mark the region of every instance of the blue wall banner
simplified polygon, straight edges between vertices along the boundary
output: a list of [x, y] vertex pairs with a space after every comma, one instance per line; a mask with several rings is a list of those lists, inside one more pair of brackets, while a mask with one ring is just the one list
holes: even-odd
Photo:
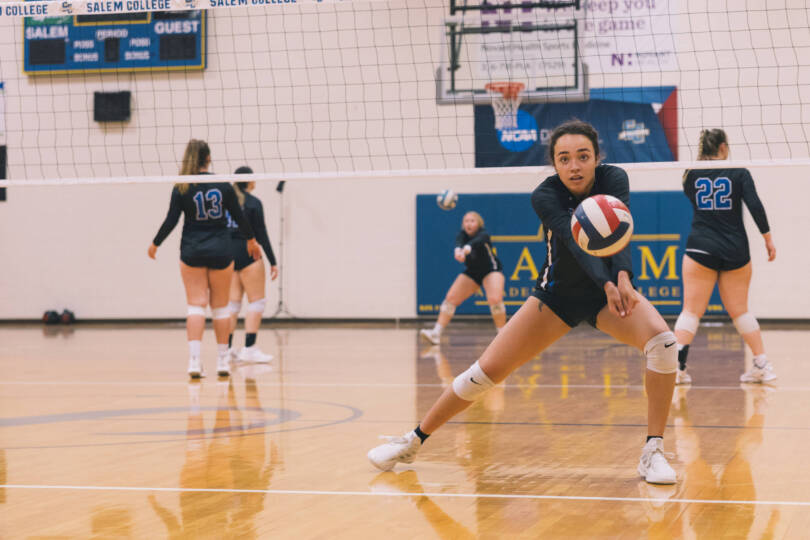
[[518, 112], [517, 129], [496, 130], [494, 126], [494, 111], [490, 105], [474, 106], [475, 156], [475, 167], [534, 166], [549, 164], [546, 155], [551, 132], [558, 125], [573, 118], [590, 122], [600, 132], [600, 151], [612, 163], [674, 161], [677, 148], [677, 113], [677, 93], [675, 87], [592, 88], [589, 100], [583, 102], [522, 104]]
[[[437, 207], [435, 195], [418, 195], [416, 200], [417, 284], [417, 315], [436, 315], [451, 283], [465, 268], [453, 259], [454, 241], [465, 212], [474, 210], [480, 213], [491, 236], [494, 249], [502, 263], [506, 282], [504, 299], [509, 313], [513, 314], [531, 293], [547, 254], [541, 224], [531, 206], [529, 194], [460, 194], [456, 208], [448, 212]], [[634, 233], [631, 243], [635, 284], [638, 290], [656, 306], [662, 314], [673, 315], [680, 313], [683, 295], [681, 265], [692, 217], [691, 205], [681, 191], [631, 193], [631, 209], [634, 219]], [[458, 314], [489, 314], [484, 293], [480, 290], [456, 309]], [[715, 289], [707, 313], [724, 313], [718, 294]]]

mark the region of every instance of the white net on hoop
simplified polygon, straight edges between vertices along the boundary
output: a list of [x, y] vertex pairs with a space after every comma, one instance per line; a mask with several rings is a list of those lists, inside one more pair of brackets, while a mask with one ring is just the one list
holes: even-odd
[[521, 102], [520, 92], [524, 89], [524, 83], [490, 83], [485, 86], [486, 89], [493, 93], [492, 102], [495, 118], [495, 127], [497, 130], [514, 129], [518, 128], [517, 119], [518, 110]]

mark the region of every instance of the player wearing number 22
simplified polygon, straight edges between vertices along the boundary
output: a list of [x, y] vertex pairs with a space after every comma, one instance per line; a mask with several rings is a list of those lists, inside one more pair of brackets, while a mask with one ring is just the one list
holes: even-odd
[[570, 229], [571, 215], [582, 200], [596, 194], [613, 195], [629, 205], [629, 183], [627, 175], [621, 168], [599, 164], [598, 132], [590, 125], [579, 121], [571, 121], [557, 127], [549, 138], [549, 157], [558, 173], [544, 180], [532, 194], [532, 204], [546, 232], [547, 261], [540, 275], [535, 291], [499, 333], [477, 361], [454, 380], [413, 431], [371, 450], [367, 455], [374, 466], [384, 470], [390, 469], [398, 462], [410, 463], [427, 437], [522, 365], [553, 344], [581, 322], [588, 322], [619, 341], [638, 348], [646, 356], [647, 436], [637, 470], [647, 482], [669, 484], [676, 483], [676, 473], [668, 463], [664, 452], [663, 437], [674, 387], [677, 366], [676, 339], [657, 310], [633, 288], [630, 248], [626, 248], [610, 258], [598, 258], [583, 251], [574, 240]]
[[[172, 190], [168, 214], [148, 250], [149, 257], [154, 258], [158, 247], [173, 230], [182, 213], [184, 217], [180, 255], [180, 267], [187, 298], [187, 333], [189, 345], [189, 376], [194, 379], [203, 376], [204, 372], [200, 357], [200, 346], [205, 323], [205, 307], [210, 304], [218, 348], [217, 371], [220, 376], [229, 376], [228, 338], [230, 326], [229, 294], [234, 265], [226, 210], [230, 214], [247, 240], [247, 250], [254, 259], [261, 259], [261, 249], [255, 239], [253, 231], [239, 204], [234, 188], [227, 182], [208, 183], [178, 183]], [[190, 140], [185, 151], [181, 175], [209, 174], [211, 159], [210, 149], [204, 141]]]
[[[684, 174], [683, 190], [695, 210], [683, 261], [684, 306], [675, 326], [675, 333], [678, 339], [679, 357], [678, 384], [686, 384], [692, 381], [686, 370], [686, 361], [689, 347], [698, 329], [699, 321], [706, 309], [716, 282], [723, 303], [737, 330], [754, 353], [753, 367], [739, 378], [746, 383], [763, 383], [777, 378], [766, 358], [758, 322], [748, 310], [748, 290], [752, 274], [748, 240], [743, 221], [742, 202], [747, 206], [765, 242], [769, 260], [774, 260], [776, 253], [764, 208], [757, 194], [752, 176], [748, 170], [743, 168], [688, 169]], [[721, 129], [703, 130], [699, 144], [699, 160], [728, 160], [729, 149], [725, 132]]]

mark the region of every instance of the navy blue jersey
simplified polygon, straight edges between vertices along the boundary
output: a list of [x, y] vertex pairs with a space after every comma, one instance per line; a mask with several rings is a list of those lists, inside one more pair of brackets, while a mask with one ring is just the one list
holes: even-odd
[[558, 175], [550, 176], [535, 189], [532, 195], [532, 205], [544, 227], [547, 246], [547, 256], [536, 286], [543, 290], [564, 295], [604, 294], [604, 284], [609, 281], [616, 283], [619, 271], [625, 270], [632, 279], [632, 259], [629, 245], [612, 257], [602, 258], [589, 255], [576, 244], [570, 229], [571, 216], [583, 198], [599, 194], [613, 195], [629, 207], [629, 182], [626, 172], [621, 168], [609, 165], [598, 165], [595, 170], [595, 179], [591, 191], [586, 197], [579, 198], [568, 191]]
[[757, 194], [752, 176], [748, 170], [743, 168], [729, 168], [727, 169], [694, 169], [685, 171], [683, 182], [683, 191], [693, 206], [694, 212], [691, 230], [687, 243], [687, 250], [702, 252], [728, 260], [746, 260], [750, 258], [748, 241], [743, 222], [742, 208], [743, 201], [748, 208], [761, 234], [769, 233], [769, 226], [764, 208]]
[[[249, 222], [251, 227], [255, 234], [257, 242], [261, 245], [268, 260], [272, 266], [276, 266], [277, 262], [272, 248], [266, 228], [263, 210], [263, 206], [260, 200], [249, 193], [244, 193], [244, 203], [242, 207], [244, 213]], [[231, 232], [232, 241], [239, 244], [238, 249], [242, 249], [247, 240], [237, 223], [232, 219], [228, 219], [228, 226]]]
[[457, 234], [455, 245], [460, 249], [469, 244], [471, 251], [465, 256], [465, 265], [468, 271], [478, 274], [482, 274], [500, 269], [501, 265], [493, 251], [489, 234], [484, 228], [480, 228], [471, 238], [463, 229]]
[[234, 189], [228, 182], [209, 183], [189, 184], [187, 191], [181, 194], [177, 186], [173, 187], [168, 214], [152, 242], [158, 247], [176, 226], [182, 213], [184, 220], [181, 243], [181, 256], [213, 256], [230, 254], [230, 234], [227, 227], [229, 213], [238, 224], [246, 238], [253, 238], [254, 234], [238, 203]]

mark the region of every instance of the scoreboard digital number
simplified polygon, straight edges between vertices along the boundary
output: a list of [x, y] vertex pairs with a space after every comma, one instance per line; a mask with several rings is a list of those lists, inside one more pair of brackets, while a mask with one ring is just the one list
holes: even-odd
[[24, 73], [33, 75], [72, 72], [97, 72], [206, 69], [206, 15], [204, 10], [190, 10], [45, 17], [29, 17], [24, 19]]

